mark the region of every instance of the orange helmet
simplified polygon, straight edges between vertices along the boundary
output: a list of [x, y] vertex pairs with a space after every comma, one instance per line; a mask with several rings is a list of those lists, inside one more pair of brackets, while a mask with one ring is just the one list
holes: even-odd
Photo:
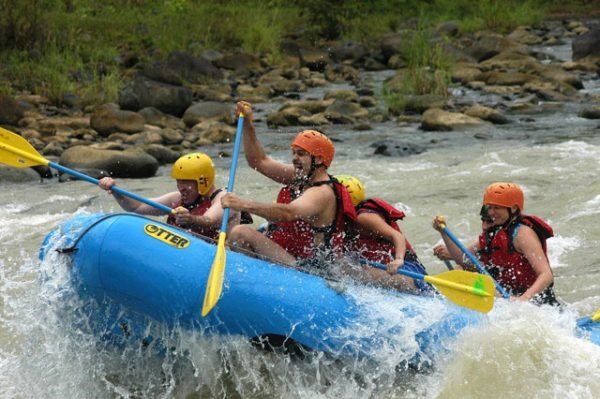
[[334, 157], [335, 150], [332, 142], [328, 137], [321, 133], [313, 130], [306, 130], [299, 133], [295, 138], [291, 145], [299, 147], [306, 151], [313, 156], [321, 156], [323, 159], [323, 164], [327, 167], [329, 167]]
[[521, 212], [524, 208], [524, 195], [522, 189], [515, 183], [497, 182], [489, 185], [484, 192], [483, 203], [485, 205], [494, 205], [507, 207], [509, 208], [516, 205]]

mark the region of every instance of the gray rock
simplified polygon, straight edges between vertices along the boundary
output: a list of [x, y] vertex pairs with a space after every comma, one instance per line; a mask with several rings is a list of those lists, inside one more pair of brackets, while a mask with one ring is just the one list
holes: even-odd
[[410, 142], [399, 141], [391, 140], [385, 140], [381, 141], [377, 141], [369, 146], [375, 149], [373, 154], [380, 155], [398, 157], [402, 157], [412, 155], [420, 154], [426, 151], [426, 148], [420, 145]]
[[116, 177], [137, 178], [144, 178], [154, 176], [159, 166], [158, 161], [152, 156], [142, 152], [126, 151], [103, 150], [82, 146], [76, 146], [68, 149], [63, 152], [60, 158], [60, 164], [73, 169], [91, 171]]
[[102, 136], [106, 137], [115, 132], [132, 133], [143, 131], [145, 121], [143, 117], [135, 112], [120, 110], [116, 104], [104, 104], [95, 109], [90, 119], [90, 126]]
[[119, 94], [119, 105], [123, 109], [136, 111], [146, 107], [154, 107], [167, 114], [177, 116], [181, 116], [192, 103], [192, 92], [189, 88], [163, 83], [138, 75], [135, 79], [123, 88]]
[[184, 123], [188, 126], [192, 126], [205, 121], [219, 121], [230, 124], [233, 123], [232, 115], [233, 109], [231, 105], [212, 101], [205, 101], [196, 103], [189, 107], [184, 113], [183, 118]]
[[572, 56], [573, 60], [577, 60], [583, 58], [587, 56], [600, 56], [600, 27], [596, 27], [587, 32], [574, 38], [572, 42], [572, 50], [573, 54]]
[[23, 108], [11, 97], [5, 94], [0, 93], [0, 124], [14, 125], [16, 126], [21, 118], [23, 118]]
[[32, 168], [17, 168], [6, 166], [0, 163], [0, 183], [8, 182], [13, 183], [39, 182], [41, 179], [40, 174]]

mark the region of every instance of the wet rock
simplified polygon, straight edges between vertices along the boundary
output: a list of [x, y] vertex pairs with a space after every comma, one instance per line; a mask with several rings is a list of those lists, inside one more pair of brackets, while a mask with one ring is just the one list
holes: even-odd
[[580, 117], [588, 119], [600, 119], [600, 106], [596, 106], [592, 107], [588, 107], [583, 109], [579, 114]]
[[572, 42], [572, 59], [577, 60], [583, 58], [587, 56], [600, 56], [600, 27], [596, 27], [588, 32], [574, 38]]
[[327, 66], [331, 61], [329, 55], [327, 51], [321, 49], [311, 48], [300, 48], [298, 52], [301, 66], [309, 68], [312, 71], [324, 72]]
[[143, 131], [145, 121], [143, 117], [135, 112], [120, 110], [116, 104], [104, 104], [95, 109], [90, 119], [90, 126], [102, 136], [106, 137], [115, 132], [134, 133]]
[[238, 53], [236, 54], [227, 54], [215, 62], [217, 66], [223, 68], [240, 72], [243, 71], [254, 73], [261, 71], [263, 69], [259, 58], [253, 55], [245, 53]]
[[160, 131], [160, 133], [163, 139], [163, 143], [167, 145], [172, 145], [179, 144], [184, 140], [184, 136], [182, 132], [181, 131], [177, 129], [165, 128]]
[[472, 63], [465, 63], [463, 62], [455, 64], [453, 68], [451, 73], [451, 77], [452, 81], [457, 82], [464, 84], [474, 81], [482, 81], [482, 73], [480, 68], [476, 64]]
[[529, 28], [521, 26], [517, 28], [507, 36], [508, 39], [513, 40], [519, 43], [527, 45], [533, 45], [538, 44], [542, 42], [542, 37], [531, 33]]
[[57, 141], [51, 141], [43, 148], [42, 153], [47, 156], [59, 156], [63, 153], [64, 149], [64, 145], [61, 143]]
[[136, 78], [125, 87], [119, 94], [119, 104], [122, 109], [136, 111], [148, 107], [154, 107], [167, 114], [177, 116], [181, 116], [186, 109], [192, 104], [192, 92], [189, 88], [158, 82], [142, 76], [136, 76]]
[[169, 56], [167, 63], [169, 67], [177, 73], [181, 78], [183, 80], [192, 84], [206, 82], [206, 80], [215, 80], [223, 78], [223, 73], [208, 60], [201, 57], [196, 57], [188, 53], [179, 51], [173, 51]]
[[330, 125], [331, 121], [328, 119], [324, 113], [320, 113], [307, 116], [300, 116], [298, 119], [298, 123], [303, 126], [321, 126]]
[[467, 126], [481, 125], [483, 122], [481, 119], [472, 117], [461, 113], [449, 112], [437, 108], [433, 108], [424, 112], [422, 116], [421, 129], [428, 131], [448, 131]]
[[193, 131], [199, 134], [198, 142], [210, 144], [219, 143], [225, 143], [232, 142], [235, 137], [235, 129], [231, 126], [215, 121], [205, 121], [193, 127]]
[[275, 113], [267, 115], [267, 123], [269, 127], [288, 126], [300, 125], [300, 117], [309, 117], [313, 114], [302, 108], [295, 106], [287, 106]]
[[334, 99], [338, 100], [342, 100], [352, 102], [357, 102], [358, 98], [358, 94], [353, 90], [345, 89], [347, 90], [335, 90], [326, 92], [324, 99], [327, 100]]
[[335, 123], [349, 123], [348, 120], [355, 121], [356, 119], [360, 119], [367, 118], [370, 112], [356, 103], [344, 100], [337, 99], [324, 111], [327, 118]]
[[146, 123], [152, 125], [157, 126], [162, 128], [181, 129], [185, 129], [185, 123], [181, 119], [171, 115], [166, 114], [162, 112], [156, 108], [152, 107], [148, 107], [141, 109], [138, 113], [144, 118]]
[[348, 60], [353, 61], [358, 61], [363, 59], [368, 53], [368, 51], [364, 45], [360, 43], [354, 42], [346, 42], [342, 43], [337, 43], [332, 46], [329, 50], [330, 56], [335, 62], [340, 62]]
[[60, 164], [73, 169], [91, 171], [96, 171], [96, 174], [101, 173], [107, 174], [111, 176], [125, 178], [144, 178], [154, 176], [159, 166], [158, 161], [152, 156], [142, 152], [130, 151], [124, 151], [102, 150], [89, 147], [79, 146], [69, 148], [63, 152], [60, 158]]
[[21, 118], [24, 116], [23, 109], [16, 100], [6, 94], [0, 93], [0, 124], [14, 125], [16, 126]]
[[271, 87], [267, 85], [260, 85], [256, 87], [250, 85], [244, 84], [246, 85], [238, 85], [237, 90], [236, 99], [241, 100], [247, 101], [251, 103], [267, 102], [272, 93]]
[[426, 151], [426, 148], [420, 145], [410, 142], [399, 141], [391, 140], [384, 140], [373, 143], [369, 146], [374, 149], [375, 147], [374, 154], [395, 157], [403, 157], [411, 155], [415, 155], [420, 154]]
[[40, 174], [36, 172], [33, 168], [19, 168], [9, 167], [0, 163], [0, 183], [8, 182], [13, 183], [40, 182], [41, 178]]
[[156, 159], [160, 165], [170, 164], [175, 162], [182, 154], [169, 148], [162, 145], [156, 144], [145, 144], [135, 147], [135, 148], [150, 155]]
[[184, 123], [188, 126], [193, 126], [201, 122], [208, 121], [220, 121], [229, 124], [233, 123], [232, 113], [233, 109], [231, 105], [212, 101], [205, 101], [196, 103], [189, 107], [184, 113], [183, 118]]
[[473, 105], [465, 111], [465, 115], [477, 118], [491, 122], [495, 124], [505, 124], [510, 123], [510, 120], [505, 116], [495, 109], [479, 105]]
[[509, 72], [493, 71], [491, 72], [486, 72], [481, 74], [480, 78], [489, 85], [498, 85], [503, 86], [522, 85], [536, 79], [536, 77], [530, 74], [517, 72]]
[[422, 95], [408, 95], [404, 97], [404, 101], [399, 108], [390, 107], [390, 112], [395, 115], [398, 115], [403, 112], [418, 113], [420, 114], [431, 108], [440, 108], [446, 105], [447, 101], [444, 97], [434, 94], [426, 94]]
[[481, 62], [491, 58], [501, 53], [509, 50], [513, 52], [520, 52], [525, 54], [527, 50], [526, 46], [498, 34], [486, 32], [481, 32], [476, 34], [476, 41], [465, 47], [464, 51], [476, 60], [476, 61]]

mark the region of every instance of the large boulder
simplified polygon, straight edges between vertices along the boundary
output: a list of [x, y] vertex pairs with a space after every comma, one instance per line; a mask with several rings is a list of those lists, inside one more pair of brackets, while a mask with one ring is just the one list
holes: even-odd
[[17, 125], [20, 119], [23, 118], [23, 110], [19, 103], [9, 96], [0, 92], [0, 124]]
[[574, 38], [572, 42], [572, 56], [573, 60], [577, 60], [583, 58], [587, 56], [595, 56], [600, 57], [600, 27], [597, 27], [588, 31], [588, 32]]
[[146, 107], [154, 107], [167, 114], [180, 117], [191, 104], [193, 99], [192, 91], [188, 88], [170, 84], [163, 83], [149, 79], [143, 76], [139, 75], [119, 92], [119, 104], [122, 109], [137, 111]]
[[188, 126], [193, 126], [201, 122], [208, 121], [218, 121], [230, 124], [233, 123], [232, 112], [233, 110], [230, 104], [225, 104], [212, 101], [205, 101], [196, 103], [188, 108], [183, 115], [183, 121]]
[[82, 171], [93, 176], [101, 176], [106, 175], [123, 178], [145, 178], [154, 176], [159, 166], [158, 161], [150, 155], [144, 152], [138, 151], [120, 151], [99, 149], [87, 146], [74, 146], [64, 151], [61, 156], [59, 163], [64, 166]]
[[[13, 183], [38, 182], [41, 180], [40, 174], [31, 168], [18, 168], [10, 167], [0, 164], [0, 183], [10, 182]], [[7, 187], [2, 189], [7, 190]]]
[[136, 112], [120, 110], [116, 104], [108, 103], [97, 107], [94, 111], [90, 119], [90, 126], [103, 137], [107, 137], [112, 133], [116, 132], [131, 133], [135, 133], [143, 131], [145, 122], [144, 118]]
[[382, 140], [371, 144], [370, 147], [375, 148], [374, 154], [387, 156], [394, 157], [401, 157], [423, 153], [427, 149], [420, 145], [410, 142], [406, 141], [386, 140]]
[[459, 113], [444, 111], [438, 108], [432, 108], [423, 113], [422, 118], [421, 129], [428, 131], [448, 131], [468, 126], [476, 125], [480, 125], [484, 122], [480, 119]]
[[146, 65], [142, 70], [142, 74], [150, 79], [165, 83], [176, 85], [180, 85], [184, 82], [188, 82], [193, 84], [206, 82], [208, 80], [222, 79], [223, 73], [209, 61], [201, 57], [199, 58], [187, 53], [179, 51], [173, 51], [166, 62], [156, 62]]

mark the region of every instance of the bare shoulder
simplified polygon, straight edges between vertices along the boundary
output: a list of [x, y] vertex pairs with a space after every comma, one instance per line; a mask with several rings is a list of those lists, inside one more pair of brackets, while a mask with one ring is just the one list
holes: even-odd
[[514, 244], [516, 249], [520, 252], [527, 247], [532, 248], [532, 246], [537, 246], [541, 247], [541, 243], [537, 235], [533, 229], [528, 226], [524, 225], [520, 225], [520, 226], [514, 239]]
[[328, 184], [321, 184], [323, 185], [313, 186], [308, 188], [304, 191], [303, 195], [312, 198], [330, 199], [335, 199], [335, 194], [333, 188]]

